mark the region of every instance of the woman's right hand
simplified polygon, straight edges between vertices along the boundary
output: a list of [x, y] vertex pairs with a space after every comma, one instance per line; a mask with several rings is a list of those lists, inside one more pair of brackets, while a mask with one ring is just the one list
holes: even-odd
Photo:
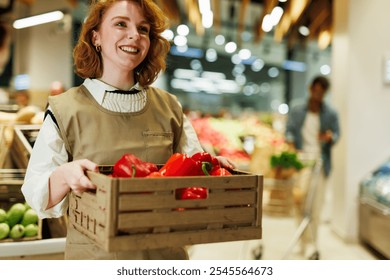
[[85, 171], [93, 171], [98, 172], [98, 165], [90, 160], [84, 159], [80, 159], [82, 160], [77, 160], [58, 166], [52, 174], [49, 179], [49, 186], [50, 192], [48, 205], [46, 209], [50, 208], [60, 202], [66, 195], [70, 191], [80, 194], [87, 190], [96, 189], [96, 187], [88, 178], [85, 173]]

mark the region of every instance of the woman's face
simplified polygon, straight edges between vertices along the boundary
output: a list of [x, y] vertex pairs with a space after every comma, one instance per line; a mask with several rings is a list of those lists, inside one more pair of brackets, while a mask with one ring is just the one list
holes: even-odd
[[148, 52], [150, 45], [149, 30], [150, 32], [150, 24], [147, 22], [139, 5], [131, 1], [118, 1], [109, 8], [103, 16], [101, 25], [98, 31], [94, 31], [93, 37], [95, 46], [100, 44], [103, 64], [103, 71], [109, 73], [115, 71], [132, 72], [144, 59]]

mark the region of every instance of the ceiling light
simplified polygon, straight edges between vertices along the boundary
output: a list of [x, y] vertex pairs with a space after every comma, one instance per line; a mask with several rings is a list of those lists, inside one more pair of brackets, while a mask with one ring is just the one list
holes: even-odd
[[218, 45], [223, 45], [225, 42], [225, 37], [222, 35], [217, 35], [215, 38], [215, 43]]
[[251, 66], [252, 71], [257, 72], [258, 72], [263, 68], [265, 64], [263, 60], [261, 59], [256, 59]]
[[183, 46], [187, 45], [187, 38], [185, 36], [177, 35], [176, 37], [175, 35], [174, 41], [173, 39], [175, 45], [178, 46]]
[[273, 26], [271, 19], [271, 16], [268, 14], [264, 16], [262, 23], [262, 30], [265, 32], [270, 32], [272, 30]]
[[329, 75], [331, 72], [331, 67], [329, 65], [325, 64], [320, 67], [320, 71], [322, 75]]
[[211, 48], [210, 48], [208, 49], [207, 49], [206, 53], [206, 57], [205, 57], [208, 62], [214, 62], [218, 59], [218, 55], [216, 50]]
[[200, 0], [198, 1], [199, 9], [201, 13], [202, 14], [211, 10], [211, 7], [210, 0]]
[[228, 53], [232, 53], [236, 51], [237, 47], [236, 43], [232, 42], [228, 42], [225, 46], [225, 51]]
[[210, 11], [203, 13], [202, 16], [202, 24], [204, 28], [208, 28], [212, 27], [213, 23], [213, 13]]
[[304, 36], [306, 36], [310, 35], [310, 31], [308, 27], [304, 26], [300, 26], [299, 29], [298, 28], [300, 34]]
[[251, 56], [251, 51], [248, 49], [241, 49], [239, 52], [239, 56], [242, 60], [246, 60], [250, 58]]
[[189, 30], [190, 31], [188, 26], [184, 24], [182, 24], [177, 27], [177, 31], [178, 35], [185, 36], [187, 36], [189, 34]]
[[172, 30], [168, 29], [164, 30], [161, 34], [161, 36], [168, 40], [169, 41], [173, 40], [174, 36], [174, 34]]
[[270, 15], [272, 25], [275, 26], [278, 24], [284, 12], [282, 8], [279, 6], [275, 6], [277, 7], [274, 7]]
[[20, 19], [14, 21], [13, 26], [16, 29], [20, 29], [34, 26], [42, 24], [60, 20], [64, 18], [64, 13], [60, 11], [55, 11], [51, 12], [38, 15]]

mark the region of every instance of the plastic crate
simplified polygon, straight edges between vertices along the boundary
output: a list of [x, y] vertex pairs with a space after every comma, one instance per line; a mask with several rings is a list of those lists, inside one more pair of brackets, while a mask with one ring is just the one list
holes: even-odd
[[[109, 252], [146, 249], [218, 242], [258, 239], [262, 238], [262, 204], [263, 176], [239, 172], [235, 172], [233, 176], [205, 176], [150, 178], [115, 178], [105, 175], [111, 172], [112, 166], [101, 167], [101, 173], [88, 172], [88, 176], [97, 187], [96, 192], [85, 192], [79, 196], [71, 192], [69, 217], [71, 224], [79, 231], [87, 236], [100, 247]], [[190, 200], [176, 200], [175, 193], [178, 188], [201, 186], [208, 189], [208, 199]]]

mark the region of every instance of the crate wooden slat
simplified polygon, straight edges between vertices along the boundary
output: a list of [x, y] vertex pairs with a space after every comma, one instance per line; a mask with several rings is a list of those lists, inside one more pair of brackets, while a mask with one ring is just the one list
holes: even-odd
[[[171, 193], [157, 195], [143, 194], [136, 195], [134, 194], [127, 194], [119, 196], [119, 208], [123, 211], [138, 211], [154, 209], [163, 209], [170, 208], [173, 202], [179, 208], [187, 208], [194, 205], [194, 202], [186, 200], [177, 200], [173, 197]], [[216, 207], [220, 206], [229, 205], [234, 205], [238, 201], [242, 202], [244, 201], [249, 204], [253, 204], [256, 203], [256, 192], [252, 191], [241, 191], [236, 193], [227, 192], [213, 193], [209, 193], [212, 205]], [[202, 200], [195, 201], [196, 207], [202, 207], [211, 206], [209, 201]]]
[[[261, 239], [262, 233], [261, 223], [262, 205], [263, 177], [242, 172], [238, 172], [232, 176], [209, 176], [119, 179], [110, 177], [101, 173], [88, 172], [88, 176], [97, 187], [96, 192], [86, 192], [80, 195], [70, 193], [70, 207], [69, 218], [72, 225], [79, 231], [87, 236], [99, 246], [108, 252], [156, 248], [196, 244], [254, 239]], [[206, 187], [208, 194], [207, 199], [195, 200], [177, 200], [175, 193], [178, 189], [196, 186]]]

